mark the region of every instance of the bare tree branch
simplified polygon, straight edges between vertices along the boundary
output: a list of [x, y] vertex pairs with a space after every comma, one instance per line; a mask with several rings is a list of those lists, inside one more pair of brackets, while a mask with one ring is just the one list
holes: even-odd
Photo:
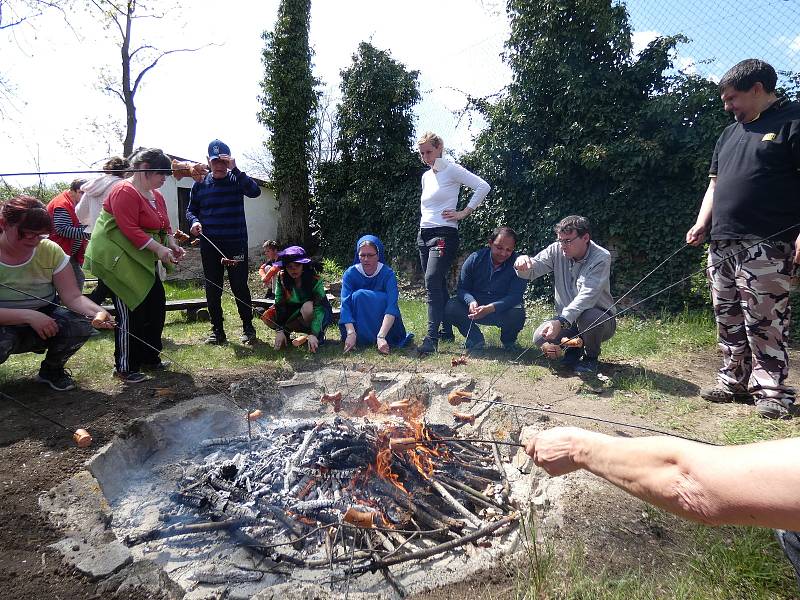
[[168, 50], [163, 52], [151, 62], [151, 64], [144, 68], [136, 77], [133, 85], [131, 89], [132, 94], [136, 94], [135, 93], [144, 75], [150, 70], [155, 67], [162, 58], [170, 54], [182, 52], [195, 52], [210, 46], [215, 46], [219, 44], [210, 43], [196, 48], [189, 48]]

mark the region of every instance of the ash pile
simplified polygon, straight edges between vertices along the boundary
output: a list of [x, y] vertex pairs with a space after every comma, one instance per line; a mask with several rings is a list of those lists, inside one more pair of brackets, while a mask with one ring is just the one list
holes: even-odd
[[[128, 437], [117, 453], [112, 448], [92, 466], [114, 510], [112, 528], [133, 554], [134, 561], [152, 561], [185, 590], [185, 598], [272, 598], [283, 586], [292, 591], [320, 586], [328, 593], [373, 594], [398, 597], [463, 579], [519, 548], [518, 526], [521, 509], [530, 506], [533, 480], [509, 463], [509, 447], [463, 440], [489, 430], [485, 413], [476, 425], [463, 426], [453, 408], [469, 400], [471, 384], [462, 377], [441, 374], [357, 373], [324, 372], [274, 384], [272, 406], [262, 405], [267, 418], [249, 424], [239, 414], [223, 417], [218, 404], [200, 399], [176, 421], [164, 414], [138, 433], [147, 446], [133, 452], [135, 437]], [[233, 429], [241, 435], [195, 438], [195, 428], [221, 435]], [[184, 446], [176, 445], [182, 431]]]

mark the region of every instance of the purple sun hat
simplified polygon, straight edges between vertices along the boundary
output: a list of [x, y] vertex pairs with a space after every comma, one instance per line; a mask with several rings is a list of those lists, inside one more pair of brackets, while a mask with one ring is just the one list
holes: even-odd
[[279, 260], [272, 264], [276, 266], [282, 267], [287, 263], [294, 262], [304, 264], [310, 263], [311, 259], [307, 255], [305, 250], [300, 246], [291, 246], [286, 248], [278, 254]]

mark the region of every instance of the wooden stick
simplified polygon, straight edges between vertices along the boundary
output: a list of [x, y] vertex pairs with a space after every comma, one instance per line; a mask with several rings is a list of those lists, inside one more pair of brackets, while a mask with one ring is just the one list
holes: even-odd
[[175, 525], [159, 529], [152, 529], [138, 535], [132, 536], [126, 536], [123, 540], [126, 546], [131, 547], [147, 541], [177, 536], [179, 535], [217, 531], [240, 526], [246, 522], [241, 519], [230, 519], [222, 521], [214, 522], [197, 523], [185, 525]]
[[445, 483], [470, 495], [496, 509], [503, 510], [503, 507], [495, 501], [477, 490], [458, 481], [443, 475], [439, 475], [440, 479]]
[[519, 519], [519, 515], [512, 515], [485, 526], [471, 533], [454, 540], [440, 544], [436, 546], [418, 551], [373, 562], [369, 565], [359, 568], [354, 571], [356, 573], [369, 571], [373, 572], [379, 569], [411, 560], [422, 559], [430, 557], [459, 547], [483, 537], [489, 536], [505, 526], [510, 524]]
[[509, 482], [506, 475], [505, 470], [502, 465], [501, 454], [500, 456], [499, 446], [496, 442], [492, 444], [493, 451], [493, 455], [498, 472], [500, 473], [504, 490], [507, 497], [510, 497], [511, 493], [510, 483]]
[[448, 504], [465, 517], [468, 522], [474, 526], [479, 528], [483, 522], [479, 518], [472, 513], [452, 496], [441, 484], [434, 480], [429, 480], [428, 482]]

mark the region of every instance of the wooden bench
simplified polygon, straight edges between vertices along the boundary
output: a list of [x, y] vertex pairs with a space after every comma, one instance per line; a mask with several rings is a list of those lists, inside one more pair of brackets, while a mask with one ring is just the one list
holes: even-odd
[[[167, 300], [165, 307], [167, 311], [186, 310], [187, 321], [197, 321], [198, 310], [207, 308], [207, 300], [204, 298], [194, 298], [196, 299], [173, 300]], [[113, 305], [103, 305], [103, 307], [111, 314], [116, 315], [115, 309]]]

